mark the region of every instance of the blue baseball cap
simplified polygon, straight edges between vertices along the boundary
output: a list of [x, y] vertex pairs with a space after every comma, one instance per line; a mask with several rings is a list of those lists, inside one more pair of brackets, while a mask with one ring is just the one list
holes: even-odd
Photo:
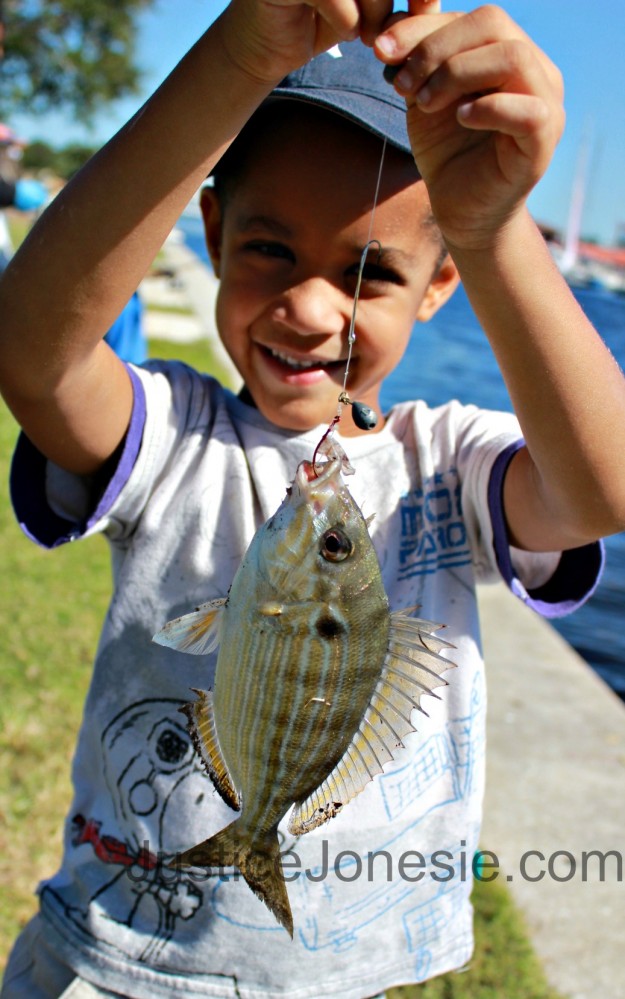
[[304, 66], [285, 77], [269, 96], [268, 101], [285, 98], [304, 101], [340, 114], [373, 133], [407, 154], [412, 155], [406, 124], [406, 106], [404, 100], [383, 77], [384, 68], [371, 49], [357, 40], [340, 43], [330, 50], [314, 58]]

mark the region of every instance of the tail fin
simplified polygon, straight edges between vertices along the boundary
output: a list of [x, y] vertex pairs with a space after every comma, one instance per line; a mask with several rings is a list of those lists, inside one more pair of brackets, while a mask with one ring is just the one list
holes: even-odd
[[171, 865], [177, 867], [223, 867], [236, 866], [249, 886], [266, 905], [278, 921], [293, 938], [293, 920], [283, 873], [277, 833], [274, 829], [260, 841], [250, 841], [245, 830], [237, 828], [240, 824], [237, 820], [208, 839], [177, 856]]

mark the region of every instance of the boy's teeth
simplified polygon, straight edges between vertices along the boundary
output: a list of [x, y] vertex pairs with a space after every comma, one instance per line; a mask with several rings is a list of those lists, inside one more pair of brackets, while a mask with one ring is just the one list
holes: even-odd
[[317, 361], [299, 361], [294, 359], [288, 355], [276, 350], [270, 348], [270, 353], [276, 358], [293, 368], [298, 368], [302, 369], [307, 368], [323, 366], [323, 362]]

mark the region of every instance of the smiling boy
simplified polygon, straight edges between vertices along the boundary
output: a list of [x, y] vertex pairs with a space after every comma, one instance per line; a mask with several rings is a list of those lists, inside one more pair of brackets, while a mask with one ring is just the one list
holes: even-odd
[[[390, 17], [389, 2], [234, 0], [137, 117], [80, 173], [44, 216], [0, 284], [2, 392], [24, 428], [15, 455], [12, 488], [17, 515], [29, 534], [48, 546], [101, 530], [112, 544], [115, 590], [100, 642], [74, 764], [75, 797], [67, 820], [62, 869], [40, 887], [41, 911], [19, 938], [8, 967], [2, 996], [184, 995], [362, 999], [394, 984], [422, 980], [465, 963], [472, 949], [469, 865], [478, 843], [483, 782], [484, 694], [475, 597], [475, 580], [502, 577], [520, 597], [549, 615], [572, 609], [591, 591], [601, 564], [598, 538], [625, 525], [625, 484], [613, 457], [625, 451], [625, 393], [622, 375], [558, 275], [525, 206], [526, 195], [545, 170], [562, 127], [562, 87], [557, 70], [503, 12], [491, 7], [457, 16], [414, 0], [409, 16]], [[344, 416], [340, 428], [356, 473], [350, 487], [366, 514], [376, 513], [371, 530], [392, 608], [421, 604], [424, 617], [446, 622], [460, 668], [394, 763], [330, 823], [294, 841], [283, 828], [284, 860], [296, 932], [292, 942], [241, 880], [200, 871], [171, 872], [169, 860], [232, 821], [196, 758], [179, 711], [191, 687], [210, 687], [214, 664], [154, 646], [150, 637], [166, 620], [205, 600], [223, 597], [255, 528], [274, 512], [300, 460], [309, 459], [334, 411], [345, 368], [347, 337], [360, 256], [368, 238], [383, 137], [388, 139], [371, 235], [382, 245], [367, 261], [357, 315], [349, 394], [379, 411], [379, 384], [400, 360], [415, 319], [427, 320], [452, 293], [459, 273], [500, 364], [519, 418], [451, 404], [432, 410], [417, 400], [382, 415], [376, 433], [362, 433]], [[246, 384], [240, 398], [182, 365], [153, 362], [142, 369], [125, 366], [99, 341], [193, 192], [211, 171], [217, 176], [202, 200], [209, 249], [221, 282], [217, 310], [220, 333]], [[393, 90], [382, 80], [380, 60], [402, 67]]]
[[[351, 315], [360, 256], [368, 238], [372, 204], [382, 149], [379, 138], [335, 113], [330, 115], [317, 104], [275, 99], [254, 124], [253, 137], [240, 140], [254, 170], [238, 182], [230, 180], [230, 194], [204, 189], [202, 200], [209, 250], [221, 285], [216, 316], [222, 338], [260, 411], [276, 425], [304, 431], [333, 415], [344, 374], [348, 348], [345, 330]], [[410, 156], [391, 144], [385, 151], [378, 203], [375, 210], [375, 232], [382, 249], [371, 249], [359, 298], [357, 335], [350, 367], [350, 385], [357, 398], [379, 413], [379, 392], [382, 381], [400, 362], [416, 319], [428, 319], [456, 286], [457, 274], [450, 262], [433, 277], [441, 252], [441, 239], [431, 217], [427, 194]], [[340, 430], [347, 435], [357, 432], [351, 420], [344, 420]], [[357, 73], [360, 63], [351, 53], [353, 72]], [[217, 178], [228, 174], [228, 157]], [[415, 219], [415, 225], [402, 225], [405, 218]], [[378, 90], [388, 86], [379, 78]]]

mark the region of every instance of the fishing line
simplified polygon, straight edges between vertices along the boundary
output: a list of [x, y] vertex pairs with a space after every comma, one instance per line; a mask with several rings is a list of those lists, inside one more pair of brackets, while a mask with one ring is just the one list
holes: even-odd
[[314, 451], [312, 462], [313, 468], [316, 474], [316, 460], [319, 453], [324, 453], [324, 446], [341, 418], [343, 405], [350, 405], [352, 409], [352, 418], [359, 429], [366, 430], [372, 429], [377, 425], [378, 417], [374, 410], [366, 404], [351, 399], [347, 392], [347, 384], [354, 343], [356, 339], [355, 326], [362, 278], [370, 249], [375, 244], [378, 248], [378, 257], [382, 250], [380, 241], [372, 238], [373, 223], [378, 202], [387, 143], [387, 139], [384, 135], [366, 242], [360, 258], [350, 324], [347, 339], [348, 348], [342, 389], [338, 397], [336, 413]]

